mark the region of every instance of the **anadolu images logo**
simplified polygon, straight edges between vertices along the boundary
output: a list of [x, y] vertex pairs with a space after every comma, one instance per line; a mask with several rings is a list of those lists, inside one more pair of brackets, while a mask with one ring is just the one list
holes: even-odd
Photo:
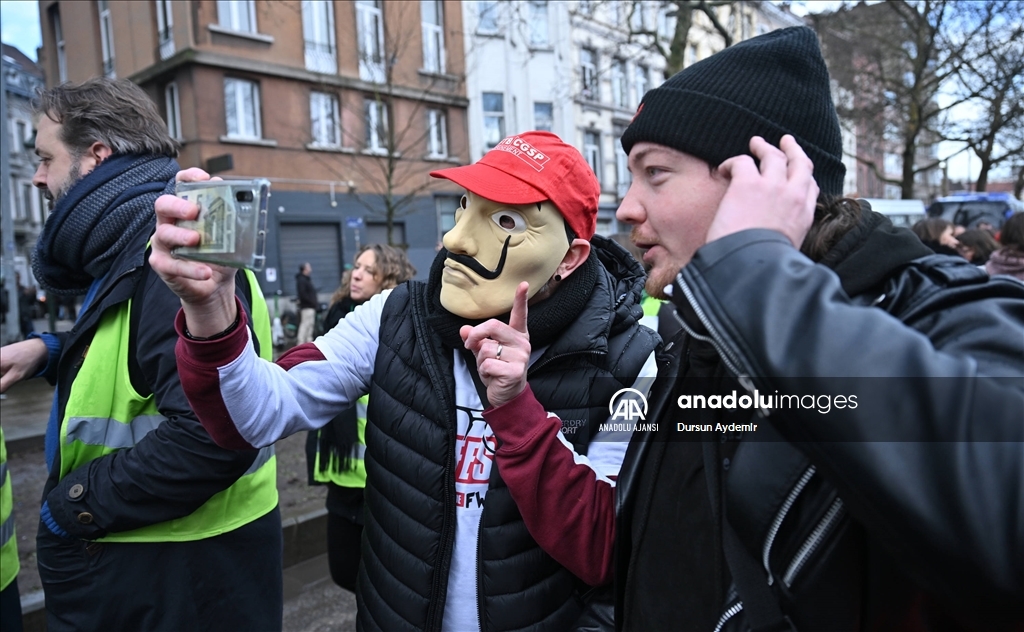
[[637, 389], [631, 388], [622, 388], [611, 397], [609, 405], [609, 412], [612, 421], [620, 420], [628, 422], [644, 421], [648, 411], [648, 404], [645, 395]]

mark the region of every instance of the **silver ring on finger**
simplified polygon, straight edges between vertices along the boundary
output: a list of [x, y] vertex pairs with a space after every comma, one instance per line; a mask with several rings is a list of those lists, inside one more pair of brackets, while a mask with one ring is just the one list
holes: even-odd
[[495, 359], [500, 360], [503, 350], [503, 346], [500, 342], [497, 347], [496, 356], [495, 354]]

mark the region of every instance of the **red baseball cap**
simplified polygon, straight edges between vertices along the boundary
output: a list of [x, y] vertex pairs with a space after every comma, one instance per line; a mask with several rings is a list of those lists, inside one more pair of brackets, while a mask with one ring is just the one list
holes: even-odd
[[549, 131], [530, 131], [505, 138], [474, 164], [430, 172], [433, 177], [447, 179], [476, 194], [495, 202], [518, 205], [534, 203], [550, 200], [555, 206], [578, 237], [589, 240], [595, 232], [600, 186], [592, 170], [579, 151]]

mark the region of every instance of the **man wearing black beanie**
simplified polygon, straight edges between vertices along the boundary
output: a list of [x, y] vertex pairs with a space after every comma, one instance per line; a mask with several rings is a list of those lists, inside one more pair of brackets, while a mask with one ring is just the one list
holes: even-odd
[[896, 228], [864, 202], [841, 198], [844, 174], [840, 128], [830, 93], [829, 76], [813, 30], [797, 27], [773, 32], [735, 45], [680, 72], [647, 94], [622, 139], [634, 180], [616, 215], [633, 226], [632, 235], [650, 269], [647, 292], [673, 301], [684, 330], [665, 344], [643, 423], [636, 426], [617, 484], [616, 628], [631, 630], [854, 630], [1019, 629], [1024, 619], [1024, 425], [1024, 286], [1005, 278], [993, 278], [962, 260], [933, 254], [908, 231]]

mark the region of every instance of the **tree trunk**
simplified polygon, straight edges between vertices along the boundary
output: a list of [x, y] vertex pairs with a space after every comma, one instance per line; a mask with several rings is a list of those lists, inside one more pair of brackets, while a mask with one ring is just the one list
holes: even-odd
[[975, 189], [976, 192], [985, 192], [987, 189], [988, 174], [992, 166], [992, 161], [985, 157], [981, 157], [981, 168], [976, 182]]

